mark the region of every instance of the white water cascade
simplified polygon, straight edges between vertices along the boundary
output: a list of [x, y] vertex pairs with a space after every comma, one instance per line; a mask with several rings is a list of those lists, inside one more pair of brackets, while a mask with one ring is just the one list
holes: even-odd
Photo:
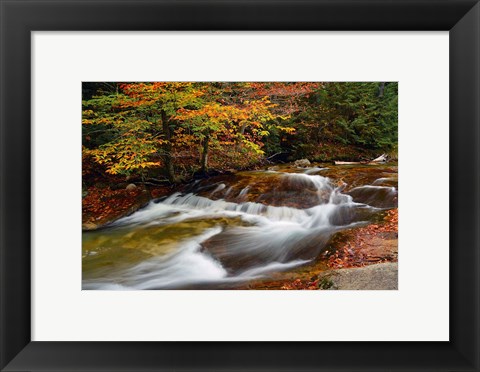
[[[308, 208], [298, 208], [287, 206], [275, 206], [253, 201], [234, 202], [213, 198], [223, 192], [225, 196], [236, 193], [236, 200], [249, 200], [250, 184], [237, 190], [232, 184], [220, 183], [204, 196], [194, 193], [175, 193], [162, 200], [152, 201], [144, 208], [115, 222], [106, 229], [91, 233], [90, 238], [95, 240], [99, 246], [92, 257], [92, 262], [110, 247], [122, 247], [122, 254], [132, 255], [129, 242], [138, 235], [142, 239], [152, 238], [151, 231], [161, 237], [157, 245], [168, 245], [168, 249], [158, 254], [151, 254], [157, 243], [149, 241], [146, 258], [129, 264], [109, 267], [105, 264], [91, 273], [84, 270], [83, 289], [171, 289], [196, 288], [227, 288], [233, 284], [253, 279], [267, 277], [271, 273], [289, 269], [311, 262], [319, 255], [335, 232], [362, 224], [369, 216], [378, 211], [378, 207], [369, 205], [368, 199], [373, 197], [371, 191], [397, 195], [395, 188], [376, 186], [352, 189], [350, 195], [341, 193], [327, 177], [311, 174], [322, 168], [318, 168], [311, 172], [299, 173], [288, 173], [276, 172], [276, 182], [285, 184], [289, 192], [301, 193], [308, 189], [318, 196], [313, 206]], [[364, 202], [354, 201], [356, 193], [368, 200]], [[182, 231], [176, 235], [170, 232]], [[141, 247], [148, 245], [137, 243]]]

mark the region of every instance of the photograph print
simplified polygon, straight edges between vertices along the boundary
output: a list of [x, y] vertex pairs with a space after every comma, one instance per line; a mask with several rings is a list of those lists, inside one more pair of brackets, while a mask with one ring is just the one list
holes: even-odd
[[397, 290], [398, 283], [398, 82], [82, 82], [82, 290]]

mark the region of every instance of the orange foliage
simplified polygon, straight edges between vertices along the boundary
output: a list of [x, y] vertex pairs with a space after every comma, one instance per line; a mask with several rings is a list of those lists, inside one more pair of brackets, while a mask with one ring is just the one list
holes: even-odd
[[318, 284], [318, 280], [312, 281], [298, 279], [294, 279], [296, 280], [289, 282], [285, 282], [281, 289], [286, 290], [315, 290], [319, 289]]
[[[354, 236], [347, 241], [345, 245], [337, 249], [335, 253], [330, 256], [328, 262], [328, 266], [333, 269], [365, 266], [371, 264], [390, 261], [397, 261], [396, 255], [393, 255], [387, 250], [381, 254], [372, 254], [372, 242], [374, 238], [382, 239], [382, 235], [390, 233], [398, 234], [398, 209], [393, 209], [388, 211], [384, 219], [384, 223], [380, 224], [372, 224], [362, 228], [355, 230]], [[378, 246], [376, 250], [379, 251]]]

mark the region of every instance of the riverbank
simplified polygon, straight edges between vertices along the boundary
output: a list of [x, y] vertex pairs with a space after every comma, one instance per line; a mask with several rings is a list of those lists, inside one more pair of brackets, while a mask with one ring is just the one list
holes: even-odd
[[320, 257], [320, 262], [313, 266], [310, 272], [304, 271], [298, 277], [287, 280], [260, 284], [271, 289], [286, 289], [329, 290], [345, 290], [380, 289], [385, 290], [398, 289], [398, 208], [387, 211], [383, 221], [363, 227], [344, 231], [335, 236]]
[[233, 174], [238, 171], [253, 170], [262, 169], [265, 165], [261, 163], [245, 169], [230, 169], [222, 171], [218, 171], [213, 169], [205, 173], [194, 173], [188, 178], [183, 178], [175, 183], [171, 183], [167, 182], [163, 185], [149, 184], [142, 184], [141, 179], [131, 180], [129, 183], [117, 176], [112, 176], [110, 181], [107, 174], [96, 175], [92, 184], [88, 187], [83, 189], [82, 202], [82, 231], [91, 231], [99, 229], [121, 218], [131, 214], [145, 206], [149, 201], [169, 195], [177, 191], [181, 191], [188, 185], [200, 180], [223, 175], [228, 176]]
[[149, 189], [131, 184], [132, 186], [121, 189], [114, 190], [108, 186], [99, 187], [93, 186], [89, 187], [84, 193], [82, 200], [82, 230], [87, 231], [96, 230], [108, 224], [133, 213], [147, 204], [150, 200], [167, 195], [172, 192], [172, 187], [168, 186], [160, 187]]
[[[398, 208], [388, 210], [383, 221], [360, 228], [344, 231], [334, 240], [322, 255], [328, 257], [327, 265], [329, 269], [319, 273], [313, 281], [305, 283], [296, 281], [284, 283], [282, 289], [305, 289], [354, 290], [368, 289], [372, 290], [377, 289], [387, 290], [398, 289]], [[297, 288], [303, 284], [303, 288]]]

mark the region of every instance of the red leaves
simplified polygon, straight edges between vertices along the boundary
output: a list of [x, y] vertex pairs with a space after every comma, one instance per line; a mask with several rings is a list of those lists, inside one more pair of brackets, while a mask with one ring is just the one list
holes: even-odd
[[166, 195], [170, 193], [171, 192], [170, 188], [164, 187], [162, 188], [156, 188], [152, 190], [151, 191], [151, 197], [155, 199]]
[[294, 280], [290, 282], [286, 282], [282, 285], [281, 289], [286, 290], [315, 290], [319, 289], [318, 286], [318, 280], [312, 281], [297, 279]]
[[394, 247], [392, 247], [392, 243], [396, 244], [396, 240], [388, 239], [384, 239], [382, 235], [394, 233], [398, 233], [398, 209], [393, 209], [388, 211], [384, 219], [385, 222], [381, 224], [372, 224], [356, 230], [353, 236], [347, 241], [343, 247], [337, 248], [337, 251], [329, 257], [328, 266], [333, 269], [355, 267], [363, 266], [375, 263], [390, 261], [396, 261], [397, 257]]
[[109, 188], [98, 188], [92, 187], [87, 190], [87, 194], [82, 201], [82, 211], [83, 223], [93, 222], [97, 224], [101, 224], [120, 217], [126, 213], [134, 204], [138, 202], [138, 197], [142, 194], [142, 190], [137, 188], [136, 190], [128, 191], [124, 189], [118, 190], [112, 190]]
[[130, 213], [137, 209], [152, 198], [164, 196], [172, 192], [169, 186], [160, 186], [150, 190], [150, 194], [140, 187], [130, 191], [125, 189], [113, 190], [108, 187], [101, 188], [99, 187], [91, 187], [87, 189], [87, 194], [82, 200], [82, 214], [83, 224], [93, 223], [96, 225], [101, 225], [113, 221]]
[[398, 232], [398, 209], [392, 209], [387, 212], [387, 216], [385, 217], [386, 223], [384, 226], [385, 231], [393, 231]]

